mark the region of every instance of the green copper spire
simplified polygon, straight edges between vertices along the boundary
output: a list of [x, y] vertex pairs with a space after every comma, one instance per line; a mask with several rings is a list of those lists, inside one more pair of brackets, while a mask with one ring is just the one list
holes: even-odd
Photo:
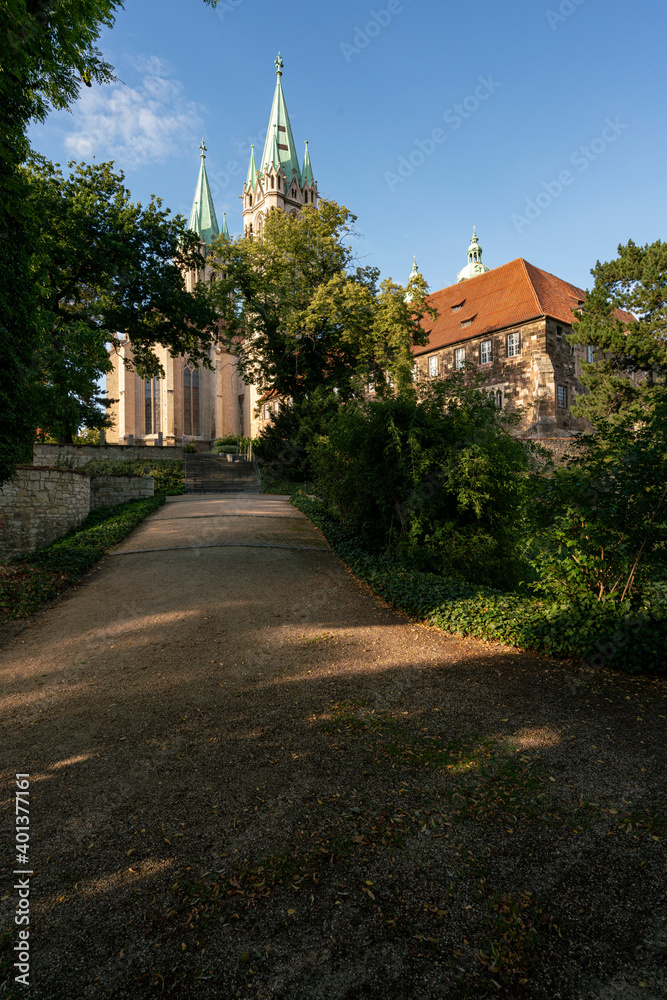
[[254, 149], [254, 143], [251, 147], [251, 155], [246, 182], [246, 186], [254, 189], [256, 178], [257, 169], [255, 160]]
[[281, 162], [279, 152], [277, 133], [277, 130], [274, 126], [273, 133], [273, 140], [271, 146], [270, 155], [269, 159], [264, 162], [263, 166], [266, 167], [271, 166], [277, 171], [281, 168]]
[[297, 178], [301, 179], [300, 168], [281, 82], [283, 63], [280, 52], [275, 62], [277, 78], [273, 101], [261, 164], [261, 169], [273, 161], [273, 153], [274, 133], [280, 163], [285, 171], [287, 186], [292, 182], [294, 168]]
[[205, 166], [205, 158], [206, 148], [203, 138], [200, 145], [201, 155], [200, 171], [187, 230], [195, 231], [208, 246], [219, 234], [218, 224]]
[[220, 233], [223, 238], [228, 241], [230, 240], [230, 236], [226, 220], [226, 213], [223, 212], [223, 220], [221, 229]]
[[308, 141], [305, 141], [305, 150], [303, 164], [302, 183], [310, 186], [314, 186], [314, 181], [308, 146]]
[[482, 262], [482, 248], [476, 233], [476, 227], [474, 226], [470, 244], [467, 251], [468, 263], [457, 275], [457, 283], [482, 274], [486, 273], [491, 269]]

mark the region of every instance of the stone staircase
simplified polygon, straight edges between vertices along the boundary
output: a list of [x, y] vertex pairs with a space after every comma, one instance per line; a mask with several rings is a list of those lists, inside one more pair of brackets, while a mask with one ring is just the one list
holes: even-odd
[[260, 493], [260, 482], [253, 463], [248, 461], [227, 462], [226, 456], [211, 454], [188, 454], [184, 457], [186, 461], [186, 493], [190, 494], [243, 492], [244, 493]]

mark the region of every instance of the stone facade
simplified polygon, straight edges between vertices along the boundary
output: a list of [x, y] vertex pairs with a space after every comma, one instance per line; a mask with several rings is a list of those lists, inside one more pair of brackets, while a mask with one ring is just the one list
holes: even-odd
[[163, 447], [156, 451], [155, 446], [140, 446], [108, 445], [102, 446], [34, 444], [33, 449], [33, 465], [55, 466], [79, 469], [92, 460], [99, 461], [106, 460], [123, 461], [146, 460], [147, 464], [162, 459], [183, 459], [183, 447]]
[[73, 527], [81, 523], [89, 513], [91, 486], [89, 477], [74, 470], [65, 470], [36, 466], [22, 466], [17, 468], [16, 478], [0, 487], [0, 552], [6, 557], [31, 551], [60, 537]]
[[[572, 417], [571, 408], [583, 388], [578, 381], [580, 362], [584, 359], [585, 347], [572, 347], [565, 339], [572, 329], [545, 318], [475, 336], [418, 356], [416, 362], [420, 374], [429, 375], [430, 358], [437, 358], [437, 375], [443, 377], [455, 371], [455, 352], [464, 350], [466, 362], [474, 364], [485, 379], [485, 388], [494, 395], [499, 406], [510, 411], [521, 410], [522, 418], [516, 433], [529, 438], [555, 438], [585, 431], [588, 427], [585, 421]], [[481, 346], [491, 340], [491, 361], [481, 362]], [[510, 335], [518, 335], [519, 353], [509, 356]]]
[[150, 476], [99, 475], [90, 476], [90, 510], [100, 507], [119, 505], [130, 501], [154, 497], [154, 479]]

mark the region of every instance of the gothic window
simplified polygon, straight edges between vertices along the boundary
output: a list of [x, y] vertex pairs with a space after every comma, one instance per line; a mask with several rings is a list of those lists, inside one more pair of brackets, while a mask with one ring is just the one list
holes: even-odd
[[465, 347], [458, 348], [454, 350], [454, 365], [455, 369], [463, 369], [465, 364]]
[[518, 356], [521, 352], [520, 336], [519, 332], [509, 333], [507, 340], [507, 356], [510, 357]]
[[438, 359], [437, 355], [429, 357], [428, 362], [428, 371], [429, 377], [434, 377], [438, 375]]
[[145, 390], [145, 435], [158, 434], [161, 429], [161, 409], [160, 405], [161, 397], [161, 385], [159, 379], [155, 378], [144, 382]]
[[490, 363], [492, 359], [492, 340], [484, 340], [480, 345], [480, 363], [483, 364]]
[[183, 433], [189, 436], [200, 436], [200, 394], [199, 390], [200, 382], [199, 371], [191, 361], [184, 366], [183, 381], [183, 408], [184, 412]]
[[272, 176], [270, 179], [271, 188], [273, 189], [274, 187], [274, 179]]
[[253, 200], [252, 195], [251, 193], [248, 197], [248, 201], [249, 207], [252, 207]]

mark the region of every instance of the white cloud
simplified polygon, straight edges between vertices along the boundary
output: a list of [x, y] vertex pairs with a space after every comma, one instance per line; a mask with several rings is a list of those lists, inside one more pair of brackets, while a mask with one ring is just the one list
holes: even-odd
[[112, 159], [122, 168], [128, 169], [162, 161], [196, 142], [201, 136], [202, 122], [197, 103], [184, 99], [182, 83], [171, 76], [171, 69], [164, 61], [155, 56], [135, 58], [132, 68], [140, 78], [135, 88], [119, 82], [109, 86], [86, 89], [73, 107], [74, 127], [65, 137], [65, 147], [75, 158], [89, 159], [94, 155], [98, 161]]

